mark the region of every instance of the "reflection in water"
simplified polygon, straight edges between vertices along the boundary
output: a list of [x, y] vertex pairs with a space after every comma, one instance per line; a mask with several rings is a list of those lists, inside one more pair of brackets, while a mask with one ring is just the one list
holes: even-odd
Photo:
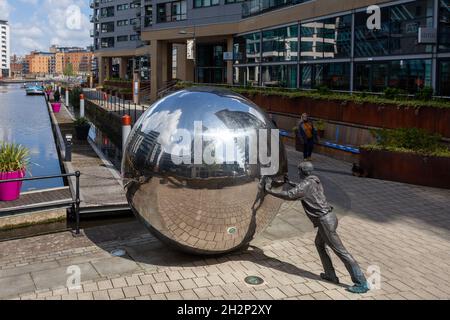
[[[43, 96], [26, 96], [25, 91], [18, 85], [10, 85], [0, 86], [0, 141], [14, 142], [26, 146], [30, 151], [30, 158], [31, 162], [27, 169], [27, 177], [34, 176], [56, 175], [61, 174], [59, 159], [51, 127], [50, 119]], [[58, 179], [24, 182], [21, 192], [41, 189], [59, 187], [64, 185], [62, 179]]]

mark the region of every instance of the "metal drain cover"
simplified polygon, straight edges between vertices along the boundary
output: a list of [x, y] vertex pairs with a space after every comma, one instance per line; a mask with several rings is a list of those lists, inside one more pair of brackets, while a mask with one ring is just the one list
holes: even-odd
[[261, 277], [255, 276], [247, 276], [244, 281], [248, 284], [253, 285], [260, 285], [264, 283], [264, 281]]
[[123, 249], [116, 249], [114, 250], [110, 251], [111, 255], [118, 257], [122, 257], [126, 255], [126, 251]]

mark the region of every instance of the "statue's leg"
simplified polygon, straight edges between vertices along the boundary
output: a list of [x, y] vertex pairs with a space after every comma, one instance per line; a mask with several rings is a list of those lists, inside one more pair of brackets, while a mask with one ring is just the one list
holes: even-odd
[[324, 269], [325, 275], [325, 276], [331, 280], [332, 279], [337, 279], [337, 278], [334, 267], [333, 266], [332, 261], [326, 249], [326, 243], [322, 235], [321, 229], [320, 226], [315, 239], [315, 244]]
[[351, 277], [353, 282], [357, 285], [366, 285], [367, 283], [366, 279], [361, 269], [356, 261], [353, 257], [347, 250], [343, 244], [339, 236], [336, 231], [338, 223], [337, 217], [334, 213], [330, 213], [321, 219], [321, 227], [323, 230], [324, 238], [326, 243], [335, 253], [341, 260], [344, 264]]

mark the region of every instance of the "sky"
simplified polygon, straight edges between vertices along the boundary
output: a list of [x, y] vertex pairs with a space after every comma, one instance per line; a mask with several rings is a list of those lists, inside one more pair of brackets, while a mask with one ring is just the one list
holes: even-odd
[[11, 54], [24, 55], [33, 50], [48, 51], [49, 47], [54, 44], [61, 46], [76, 46], [85, 47], [92, 44], [92, 38], [90, 38], [90, 33], [91, 25], [89, 21], [89, 16], [91, 13], [89, 6], [89, 0], [0, 0], [0, 20], [8, 20], [11, 31]]

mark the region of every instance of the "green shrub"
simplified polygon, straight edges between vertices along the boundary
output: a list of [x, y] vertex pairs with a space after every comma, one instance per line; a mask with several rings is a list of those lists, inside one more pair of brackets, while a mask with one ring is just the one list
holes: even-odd
[[393, 100], [400, 98], [400, 96], [405, 94], [405, 92], [403, 90], [395, 88], [391, 88], [389, 87], [385, 89], [383, 93], [384, 93], [384, 96], [388, 99], [395, 99]]
[[431, 134], [421, 129], [415, 128], [400, 128], [398, 129], [375, 129], [371, 130], [372, 135], [376, 138], [377, 142], [375, 144], [366, 146], [365, 147], [385, 150], [405, 152], [413, 152], [428, 155], [450, 156], [450, 151], [441, 141], [441, 136], [437, 134]]
[[75, 108], [79, 108], [80, 106], [80, 96], [83, 92], [81, 88], [79, 87], [75, 87], [70, 91], [69, 98], [70, 105]]
[[3, 142], [0, 146], [0, 172], [11, 172], [21, 170], [27, 167], [29, 160], [29, 150], [23, 146], [18, 144], [10, 143]]
[[74, 126], [79, 127], [90, 125], [90, 124], [87, 118], [83, 117], [79, 117], [81, 118], [78, 118], [73, 122]]
[[432, 99], [434, 92], [432, 87], [424, 87], [417, 92], [415, 96], [416, 99], [425, 101], [428, 100]]

